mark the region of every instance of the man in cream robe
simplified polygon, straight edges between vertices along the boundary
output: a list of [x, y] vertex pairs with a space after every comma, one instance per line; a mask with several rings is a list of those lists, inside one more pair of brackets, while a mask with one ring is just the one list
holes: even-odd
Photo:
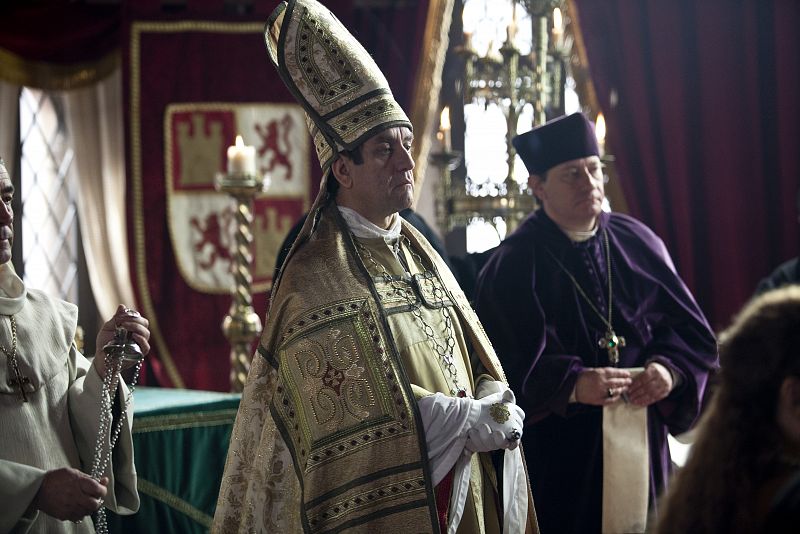
[[[311, 0], [282, 3], [267, 23], [267, 48], [281, 75], [309, 113], [318, 154], [325, 171], [320, 193], [274, 285], [265, 329], [250, 372], [235, 425], [212, 532], [400, 532], [520, 533], [536, 531], [535, 513], [518, 443], [523, 417], [482, 328], [449, 270], [424, 238], [397, 214], [413, 202], [412, 126], [391, 95], [379, 70], [366, 53], [326, 8]], [[332, 103], [328, 97], [342, 88], [351, 87]], [[329, 83], [326, 90], [309, 84]]]
[[[123, 427], [103, 479], [96, 481], [86, 474], [92, 463], [99, 428], [100, 400], [104, 393], [101, 375], [105, 372], [102, 355], [93, 365], [77, 351], [74, 342], [78, 311], [74, 305], [54, 299], [35, 289], [27, 289], [10, 264], [13, 216], [11, 208], [12, 184], [4, 165], [0, 159], [0, 347], [0, 429], [0, 500], [3, 510], [0, 514], [0, 532], [94, 532], [92, 521], [86, 516], [97, 511], [103, 498], [105, 507], [121, 513], [134, 513], [139, 507], [131, 439], [132, 405], [128, 405], [127, 422]], [[145, 353], [149, 350], [147, 320], [121, 306], [116, 315], [104, 325], [97, 339], [98, 351], [113, 337], [115, 326], [119, 325], [134, 333], [134, 338]], [[121, 379], [116, 393], [120, 401], [130, 395]]]

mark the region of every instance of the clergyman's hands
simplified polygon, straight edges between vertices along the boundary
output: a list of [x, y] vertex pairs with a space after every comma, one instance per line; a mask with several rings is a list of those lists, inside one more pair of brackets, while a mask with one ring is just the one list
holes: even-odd
[[672, 375], [668, 369], [663, 365], [657, 362], [651, 362], [646, 367], [644, 371], [634, 378], [628, 392], [628, 399], [630, 403], [639, 406], [647, 406], [663, 399], [668, 396], [673, 386], [673, 380]]
[[622, 393], [627, 391], [632, 382], [631, 374], [628, 370], [609, 367], [601, 367], [597, 368], [587, 368], [580, 372], [575, 387], [575, 398], [578, 403], [601, 406], [616, 402]]
[[73, 468], [60, 468], [46, 473], [34, 501], [34, 506], [39, 510], [48, 515], [60, 520], [79, 521], [98, 510], [107, 493], [108, 478], [104, 477], [98, 482], [85, 473]]
[[96, 351], [94, 360], [94, 364], [97, 371], [102, 379], [105, 375], [105, 354], [103, 347], [113, 340], [117, 326], [124, 328], [132, 333], [133, 341], [138, 345], [142, 352], [142, 355], [146, 355], [150, 351], [149, 339], [150, 335], [149, 326], [149, 321], [134, 310], [126, 307], [123, 305], [119, 305], [113, 317], [106, 322], [98, 333], [96, 340]]

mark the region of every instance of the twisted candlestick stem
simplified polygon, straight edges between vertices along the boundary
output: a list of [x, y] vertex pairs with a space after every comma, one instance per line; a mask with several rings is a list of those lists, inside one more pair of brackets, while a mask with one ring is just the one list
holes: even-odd
[[250, 367], [252, 352], [252, 344], [261, 333], [261, 320], [252, 307], [252, 284], [251, 267], [253, 259], [252, 246], [253, 200], [256, 193], [262, 190], [263, 181], [252, 175], [228, 175], [222, 177], [217, 184], [218, 190], [229, 193], [236, 202], [236, 219], [235, 252], [233, 260], [234, 284], [230, 309], [223, 321], [222, 328], [231, 346], [231, 371], [230, 378], [232, 391], [239, 392], [243, 390]]

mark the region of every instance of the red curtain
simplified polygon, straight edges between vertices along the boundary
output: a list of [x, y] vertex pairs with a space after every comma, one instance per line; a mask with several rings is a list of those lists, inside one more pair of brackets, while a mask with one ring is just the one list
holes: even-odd
[[424, 43], [422, 41], [424, 34], [429, 4], [428, 0], [416, 2], [353, 2], [352, 17], [352, 26], [348, 26], [354, 35], [371, 54], [387, 79], [394, 96], [410, 117], [412, 111], [414, 90], [417, 83], [416, 73]]
[[723, 327], [752, 294], [758, 280], [783, 261], [798, 254], [797, 194], [798, 190], [800, 125], [800, 4], [794, 0], [604, 0], [575, 0], [593, 81], [607, 122], [610, 151], [616, 155], [621, 184], [632, 215], [649, 225], [664, 239], [681, 273], [715, 328]]
[[47, 1], [34, 3], [22, 2], [11, 2], [5, 5], [0, 16], [2, 28], [0, 32], [0, 47], [30, 61], [42, 61], [58, 64], [69, 64], [96, 60], [119, 47], [120, 21], [121, 8], [117, 5], [89, 5], [73, 2]]

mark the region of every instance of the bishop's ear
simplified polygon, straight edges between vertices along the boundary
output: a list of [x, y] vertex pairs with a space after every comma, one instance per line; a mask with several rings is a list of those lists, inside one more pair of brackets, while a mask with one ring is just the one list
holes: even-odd
[[797, 411], [799, 418], [800, 416], [800, 377], [792, 376], [788, 376], [784, 380], [781, 386], [780, 394], [785, 400], [788, 406]]
[[534, 174], [528, 176], [528, 186], [534, 194], [540, 201], [544, 200], [544, 196], [545, 194], [543, 186], [544, 180], [542, 176]]
[[352, 176], [350, 170], [351, 162], [341, 155], [335, 159], [331, 166], [331, 170], [334, 177], [342, 188], [347, 189], [352, 188]]
[[800, 377], [792, 376], [788, 376], [783, 381], [779, 389], [777, 413], [777, 422], [786, 437], [800, 447]]

